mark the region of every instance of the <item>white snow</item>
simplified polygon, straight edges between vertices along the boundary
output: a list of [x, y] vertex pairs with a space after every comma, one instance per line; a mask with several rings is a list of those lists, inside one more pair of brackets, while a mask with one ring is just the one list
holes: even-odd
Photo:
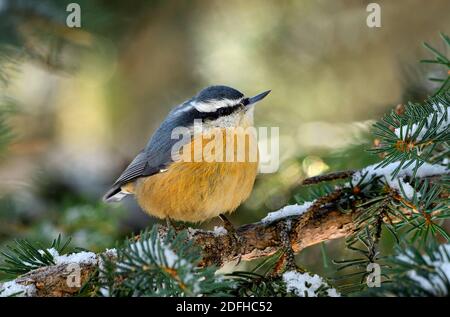
[[329, 288], [328, 290], [327, 288], [327, 293], [329, 297], [341, 297], [340, 293], [334, 288]]
[[300, 205], [297, 204], [291, 205], [286, 206], [281, 209], [277, 211], [268, 213], [266, 217], [261, 220], [261, 222], [267, 224], [279, 219], [291, 216], [300, 215], [307, 211], [309, 207], [311, 207], [314, 202], [313, 201], [311, 202], [305, 202], [304, 204]]
[[[147, 246], [145, 241], [139, 241], [130, 245], [130, 248], [136, 252], [138, 252], [139, 256], [145, 261], [150, 260], [145, 258], [148, 253], [151, 253], [153, 257], [156, 261], [158, 265], [165, 266], [172, 268], [174, 268], [177, 264], [181, 266], [186, 263], [184, 259], [180, 259], [174, 251], [167, 245], [160, 241], [160, 247], [162, 252], [152, 247], [152, 245]], [[128, 267], [128, 264], [123, 262], [119, 265], [123, 267]]]
[[179, 259], [179, 258], [175, 253], [174, 251], [173, 251], [168, 247], [164, 245], [163, 248], [164, 257], [166, 261], [168, 267], [169, 267], [173, 268]]
[[[81, 251], [83, 252], [74, 253], [66, 255], [59, 255], [59, 253], [56, 249], [52, 248], [48, 249], [45, 250], [50, 253], [53, 257], [53, 259], [56, 265], [63, 264], [75, 263], [82, 264], [97, 264], [98, 260], [98, 257], [95, 253], [91, 252]], [[42, 254], [45, 252], [42, 250], [37, 251]]]
[[[96, 254], [92, 252], [88, 252], [84, 251], [76, 253], [65, 255], [59, 255], [59, 252], [55, 248], [51, 248], [46, 250], [47, 252], [51, 254], [56, 265], [65, 264], [75, 263], [82, 264], [98, 264], [98, 258]], [[16, 293], [21, 293], [15, 296], [31, 296], [35, 293], [36, 289], [33, 284], [29, 285], [23, 285], [18, 283], [14, 281], [4, 282], [0, 291], [0, 297], [5, 297], [10, 296]], [[44, 250], [38, 250], [39, 254], [44, 254]]]
[[111, 292], [110, 292], [109, 288], [103, 287], [102, 286], [99, 290], [102, 296], [105, 297], [109, 297], [111, 296]]
[[[422, 128], [415, 139], [419, 141], [422, 140], [428, 130], [428, 127], [430, 127], [434, 117], [438, 118], [437, 119], [436, 123], [440, 123], [442, 119], [443, 120], [436, 132], [436, 133], [440, 133], [447, 129], [450, 124], [450, 107], [446, 107], [441, 104], [435, 104], [433, 107], [436, 112], [431, 114], [427, 118], [427, 123]], [[395, 133], [400, 139], [405, 139], [405, 136], [409, 137], [413, 136], [416, 132], [419, 126], [417, 123], [412, 125], [409, 131], [407, 126], [403, 126], [399, 128], [395, 129]]]
[[[58, 256], [59, 256], [59, 252], [54, 248], [49, 248], [51, 249], [47, 249], [45, 250], [53, 256], [53, 258], [54, 258]], [[42, 256], [44, 253], [44, 251], [42, 250], [38, 250], [38, 251]]]
[[[57, 250], [53, 248], [45, 250], [54, 258], [57, 256], [59, 256], [59, 254]], [[21, 262], [26, 266], [35, 267], [35, 264], [32, 264], [28, 262], [24, 261]], [[38, 250], [38, 252], [42, 255], [44, 255], [44, 251], [42, 250]], [[35, 259], [36, 263], [37, 262], [43, 263], [42, 262]]]
[[67, 255], [65, 255], [54, 257], [55, 264], [67, 264], [71, 263], [86, 264], [97, 264], [98, 260], [96, 253], [83, 251], [82, 252], [74, 253]]
[[[105, 278], [104, 272], [105, 268], [105, 263], [103, 258], [99, 256], [98, 260], [99, 272], [99, 276], [100, 280], [102, 283], [107, 284]], [[118, 254], [118, 253], [117, 249], [113, 248], [111, 249], [106, 249], [103, 253], [106, 257], [111, 258], [117, 258]], [[106, 297], [110, 297], [111, 296], [111, 292], [109, 286], [104, 286], [106, 287], [101, 287], [99, 290], [102, 296]]]
[[[438, 250], [435, 254], [435, 260], [431, 260], [429, 256], [425, 255], [423, 257], [424, 260], [428, 265], [440, 270], [440, 271], [445, 279], [450, 280], [450, 259], [447, 258], [446, 254], [450, 254], [450, 244], [444, 244], [439, 246]], [[447, 288], [444, 281], [440, 278], [431, 274], [430, 280], [420, 275], [414, 270], [410, 270], [406, 275], [417, 282], [425, 289], [436, 295], [439, 295], [440, 291], [444, 290]], [[399, 259], [408, 263], [413, 263], [413, 261], [405, 255], [399, 255], [398, 257]]]
[[27, 297], [35, 295], [36, 289], [34, 284], [26, 285], [24, 285], [20, 284], [13, 280], [14, 281], [5, 282], [0, 289], [0, 297], [8, 297], [12, 296], [21, 297]]
[[228, 231], [223, 227], [219, 226], [214, 226], [213, 233], [215, 237], [227, 235]]
[[[286, 285], [286, 291], [291, 292], [300, 297], [317, 297], [316, 291], [323, 285], [330, 287], [321, 277], [315, 274], [312, 275], [308, 273], [302, 273], [295, 271], [287, 271], [282, 275], [283, 280]], [[340, 295], [333, 287], [327, 290], [328, 296], [333, 297], [339, 297]]]
[[[151, 263], [150, 259], [147, 258], [149, 253], [158, 266], [178, 270], [181, 266], [185, 270], [192, 272], [195, 272], [195, 267], [184, 259], [179, 257], [171, 248], [171, 247], [160, 240], [159, 248], [154, 248], [150, 242], [148, 246], [146, 240], [141, 240], [130, 245], [130, 247], [133, 251], [138, 253], [142, 261], [145, 262]], [[183, 284], [192, 286], [191, 292], [200, 292], [200, 280], [195, 280], [195, 275], [187, 272], [184, 274], [179, 276]], [[117, 263], [117, 272], [125, 271], [125, 269], [131, 269], [133, 265], [125, 259], [126, 260]], [[101, 291], [103, 295], [108, 295], [108, 288]], [[141, 260], [138, 265], [142, 265]]]
[[[363, 176], [367, 173], [365, 180], [365, 182], [369, 182], [372, 177], [381, 176], [391, 180], [391, 175], [395, 169], [399, 166], [400, 162], [393, 162], [384, 167], [375, 168], [378, 164], [371, 165], [357, 172], [353, 175], [352, 182], [355, 185], [360, 181]], [[427, 176], [440, 175], [450, 172], [445, 166], [434, 164], [425, 163], [419, 167], [416, 174], [416, 177], [422, 178]], [[397, 178], [412, 177], [415, 165], [414, 163], [405, 168], [402, 168], [396, 177]], [[404, 166], [407, 164], [405, 162]]]
[[[375, 177], [379, 177], [389, 186], [397, 190], [402, 195], [401, 186], [405, 194], [405, 198], [410, 199], [414, 196], [414, 188], [408, 183], [404, 181], [405, 177], [412, 177], [415, 166], [415, 163], [411, 164], [407, 167], [401, 169], [394, 179], [392, 179], [392, 172], [399, 166], [400, 162], [393, 162], [384, 167], [376, 168], [378, 164], [370, 165], [355, 173], [352, 178], [352, 184], [357, 185], [365, 174], [367, 173], [364, 179], [364, 183], [370, 182]], [[415, 176], [420, 178], [437, 175], [441, 175], [450, 172], [445, 166], [435, 164], [423, 163], [418, 169]], [[403, 166], [407, 165], [406, 162]]]
[[[112, 249], [106, 249], [103, 254], [104, 255], [109, 258], [117, 258], [118, 254], [117, 250], [114, 248]], [[104, 264], [105, 264], [103, 259], [100, 255], [98, 258], [98, 265], [100, 269], [100, 271], [103, 271], [105, 267], [104, 268]]]
[[186, 230], [188, 230], [188, 238], [191, 239], [192, 239], [199, 230], [197, 229], [195, 229], [190, 227]]
[[103, 253], [107, 256], [110, 257], [115, 257], [113, 258], [117, 257], [117, 250], [114, 248], [110, 249], [105, 249], [107, 250]]

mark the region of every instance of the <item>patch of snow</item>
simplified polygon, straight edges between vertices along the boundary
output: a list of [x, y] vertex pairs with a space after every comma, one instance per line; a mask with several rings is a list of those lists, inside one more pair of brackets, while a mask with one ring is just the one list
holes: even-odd
[[340, 293], [338, 292], [337, 291], [335, 288], [329, 288], [328, 290], [327, 288], [327, 293], [329, 297], [341, 297]]
[[[45, 250], [53, 257], [51, 258], [56, 258], [54, 257], [59, 256], [59, 254], [57, 250], [53, 248]], [[34, 264], [24, 261], [22, 261], [23, 264], [30, 267], [35, 267], [36, 264]], [[36, 250], [42, 255], [44, 255], [46, 253], [42, 250]], [[43, 264], [42, 262], [37, 259], [35, 259], [35, 261]]]
[[288, 205], [277, 211], [268, 213], [266, 217], [261, 220], [261, 222], [267, 224], [279, 219], [284, 218], [291, 216], [300, 215], [307, 211], [312, 205], [315, 202], [311, 201], [313, 202], [305, 202], [304, 204], [300, 205], [297, 204], [293, 205]]
[[[425, 163], [417, 170], [416, 177], [417, 177], [421, 178], [430, 176], [439, 175], [445, 174], [450, 172], [450, 170], [446, 167], [441, 165]], [[408, 174], [408, 176], [412, 176], [412, 169]]]
[[[105, 266], [105, 262], [103, 257], [98, 257], [99, 274], [99, 278], [102, 283], [106, 284], [105, 273], [104, 275]], [[108, 258], [117, 258], [118, 254], [118, 253], [117, 249], [113, 248], [111, 249], [106, 249], [103, 254], [104, 255]], [[105, 297], [109, 297], [111, 296], [111, 292], [109, 286], [104, 286], [106, 287], [101, 287], [99, 290], [100, 294]]]
[[[407, 167], [401, 169], [394, 179], [392, 178], [392, 174], [397, 167], [399, 166], [400, 162], [393, 162], [384, 167], [377, 167], [378, 164], [370, 165], [355, 173], [352, 178], [352, 184], [357, 185], [361, 180], [365, 174], [367, 174], [364, 179], [364, 183], [370, 182], [375, 177], [379, 177], [389, 186], [397, 190], [401, 194], [403, 194], [400, 188], [403, 188], [405, 198], [410, 199], [414, 196], [414, 188], [408, 183], [403, 180], [407, 177], [412, 177], [416, 163], [411, 164]], [[420, 178], [437, 175], [441, 175], [450, 172], [450, 170], [444, 166], [435, 164], [423, 163], [417, 170], [416, 177]], [[407, 166], [407, 163], [403, 164]]]
[[[84, 251], [76, 253], [74, 253], [66, 255], [59, 255], [59, 253], [56, 249], [52, 248], [45, 250], [53, 256], [53, 259], [56, 265], [63, 264], [75, 263], [82, 264], [97, 264], [98, 262], [98, 258], [96, 254], [92, 252], [88, 252]], [[44, 254], [44, 250], [39, 250], [38, 252], [42, 254]]]
[[[369, 182], [371, 178], [379, 176], [384, 177], [387, 179], [392, 179], [391, 175], [395, 169], [399, 166], [400, 162], [393, 162], [384, 167], [376, 168], [378, 164], [370, 165], [355, 173], [352, 178], [352, 182], [355, 186], [359, 182], [366, 173], [365, 182]], [[424, 177], [444, 174], [449, 172], [450, 170], [445, 167], [441, 165], [435, 165], [427, 163], [423, 163], [417, 170], [416, 177]], [[416, 164], [411, 164], [406, 168], [402, 168], [399, 172], [396, 178], [412, 177], [415, 165]], [[406, 165], [407, 163], [403, 164]]]
[[[435, 133], [440, 133], [446, 130], [450, 124], [450, 107], [446, 107], [441, 104], [435, 104], [433, 107], [436, 112], [430, 114], [427, 118], [427, 122], [418, 133], [416, 140], [421, 141], [425, 135], [432, 123], [435, 116], [437, 120], [436, 123], [441, 123]], [[408, 130], [408, 126], [403, 126], [395, 129], [394, 133], [400, 138], [405, 139], [405, 135], [409, 137], [414, 135], [419, 127], [420, 126], [416, 123], [412, 125], [410, 130]]]
[[[387, 182], [390, 187], [394, 189], [399, 193], [405, 198], [410, 200], [413, 199], [415, 191], [413, 187], [408, 183], [399, 178], [396, 178], [397, 182], [388, 180]], [[416, 193], [416, 196], [420, 196], [420, 193]]]
[[[435, 254], [434, 261], [428, 256], [424, 254], [423, 258], [426, 264], [435, 268], [438, 269], [444, 279], [440, 278], [435, 275], [430, 275], [430, 279], [418, 274], [415, 270], [411, 270], [407, 272], [408, 277], [417, 282], [421, 285], [421, 287], [436, 295], [439, 295], [441, 291], [447, 289], [444, 281], [445, 279], [450, 280], [450, 260], [447, 256], [447, 254], [450, 254], [450, 244], [444, 244], [439, 246], [439, 247]], [[405, 255], [402, 254], [396, 257], [399, 259], [407, 263], [415, 263]]]
[[[59, 252], [54, 248], [49, 248], [51, 249], [47, 249], [46, 251], [51, 254], [53, 258], [57, 257], [59, 256]], [[42, 255], [44, 255], [44, 251], [42, 250], [38, 250], [38, 252]]]
[[111, 295], [109, 288], [103, 287], [102, 286], [99, 290], [102, 296], [105, 297], [110, 297]]
[[196, 229], [190, 227], [186, 230], [188, 230], [188, 236], [190, 239], [194, 237], [194, 235], [200, 230]]
[[[118, 254], [117, 250], [114, 248], [112, 249], [106, 249], [103, 254], [105, 256], [108, 258], [117, 258]], [[105, 262], [103, 257], [99, 256], [98, 257], [98, 265], [100, 270], [100, 274], [102, 277], [103, 271], [105, 268]]]
[[110, 257], [117, 257], [117, 250], [114, 248], [110, 249], [105, 249], [107, 250], [103, 253], [107, 256]]
[[179, 257], [175, 254], [175, 252], [168, 247], [164, 245], [163, 248], [163, 252], [165, 260], [166, 260], [167, 266], [171, 267], [171, 268], [175, 266], [175, 264], [179, 261]]
[[[323, 285], [329, 287], [329, 285], [319, 276], [315, 274], [312, 275], [308, 273], [302, 273], [295, 271], [288, 271], [283, 274], [282, 277], [283, 280], [286, 285], [286, 291], [291, 292], [300, 297], [317, 297], [316, 291]], [[340, 297], [340, 295], [335, 288], [331, 288], [327, 290], [328, 296], [333, 297]]]
[[227, 235], [228, 233], [228, 232], [224, 227], [218, 226], [214, 226], [213, 233], [213, 234], [215, 237]]
[[81, 251], [83, 252], [74, 253], [67, 255], [65, 255], [54, 257], [55, 264], [67, 264], [71, 263], [86, 264], [96, 264], [98, 263], [98, 259], [96, 254], [92, 252]]
[[[191, 291], [196, 292], [200, 292], [200, 280], [196, 279], [195, 273], [195, 267], [184, 259], [179, 257], [171, 248], [170, 246], [159, 240], [159, 246], [155, 248], [150, 242], [148, 245], [146, 240], [141, 240], [134, 243], [129, 246], [134, 252], [139, 254], [140, 262], [136, 265], [140, 266], [147, 261], [150, 265], [154, 263], [159, 266], [165, 268], [170, 268], [178, 271], [182, 266], [183, 268], [184, 274], [179, 275], [180, 281], [176, 281], [192, 287]], [[122, 272], [132, 268], [135, 264], [133, 260], [124, 259], [116, 263], [118, 272]], [[109, 291], [107, 289], [102, 290], [102, 294], [107, 295]], [[139, 294], [135, 294], [136, 296], [140, 296]], [[152, 260], [149, 260], [151, 256]]]
[[24, 285], [20, 284], [13, 280], [14, 281], [5, 282], [0, 289], [0, 297], [8, 297], [12, 296], [21, 297], [29, 297], [34, 295], [36, 291], [36, 289], [34, 284], [28, 285]]
[[[160, 242], [160, 247], [162, 252], [156, 249], [151, 246], [147, 247], [147, 241], [138, 241], [138, 242], [131, 244], [130, 247], [133, 251], [137, 252], [141, 258], [145, 261], [150, 261], [150, 259], [147, 259], [147, 254], [151, 253], [153, 258], [154, 258], [158, 265], [167, 266], [173, 268], [176, 266], [181, 266], [186, 263], [184, 259], [180, 259], [172, 249], [164, 243]], [[124, 263], [119, 263], [123, 267], [128, 267], [128, 264]]]

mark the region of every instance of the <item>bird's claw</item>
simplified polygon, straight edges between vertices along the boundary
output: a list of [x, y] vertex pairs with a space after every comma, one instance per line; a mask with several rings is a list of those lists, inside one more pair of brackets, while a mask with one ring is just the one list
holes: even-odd
[[177, 234], [183, 230], [187, 229], [185, 228], [187, 227], [183, 224], [178, 224], [180, 225], [175, 224], [173, 220], [169, 218], [166, 218], [166, 225], [168, 229], [172, 228]]
[[239, 265], [242, 259], [242, 254], [241, 250], [243, 245], [243, 240], [241, 236], [239, 236], [235, 228], [229, 220], [222, 214], [218, 217], [220, 217], [224, 224], [224, 227], [227, 231], [228, 235], [230, 238], [232, 245], [233, 248], [238, 256], [236, 266]]

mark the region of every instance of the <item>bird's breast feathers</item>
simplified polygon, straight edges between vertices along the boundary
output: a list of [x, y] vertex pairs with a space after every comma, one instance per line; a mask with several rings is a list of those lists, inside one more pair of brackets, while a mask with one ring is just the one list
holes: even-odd
[[[193, 139], [193, 141], [182, 148], [183, 155], [169, 166], [166, 171], [146, 178], [138, 179], [133, 189], [137, 199], [142, 208], [149, 213], [160, 218], [169, 217], [176, 220], [198, 222], [217, 216], [222, 213], [234, 211], [251, 193], [257, 172], [258, 162], [258, 153], [255, 134], [246, 129], [226, 129], [219, 129], [210, 135], [203, 134]], [[218, 161], [218, 153], [222, 154], [222, 159]]]

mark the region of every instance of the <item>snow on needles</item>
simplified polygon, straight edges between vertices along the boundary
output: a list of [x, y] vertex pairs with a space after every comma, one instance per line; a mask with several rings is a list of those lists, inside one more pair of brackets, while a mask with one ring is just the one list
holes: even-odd
[[[68, 264], [76, 263], [77, 264], [91, 264], [96, 265], [98, 262], [98, 257], [95, 253], [83, 251], [81, 252], [64, 255], [59, 255], [59, 252], [55, 248], [51, 248], [46, 250], [53, 258], [55, 265]], [[33, 296], [36, 292], [36, 288], [34, 284], [26, 285], [21, 284], [14, 280], [3, 283], [0, 289], [0, 297], [10, 297], [8, 296], [26, 297]], [[38, 250], [39, 253], [44, 254], [44, 250]]]
[[[72, 253], [67, 255], [59, 255], [59, 252], [54, 248], [49, 249], [45, 250], [52, 255], [54, 263], [57, 265], [64, 264], [74, 263], [83, 264], [97, 264], [98, 258], [96, 254], [92, 252], [88, 252], [84, 251], [76, 253]], [[45, 251], [39, 250], [39, 251], [42, 255]]]
[[261, 222], [267, 224], [279, 219], [291, 216], [300, 215], [307, 211], [309, 207], [311, 207], [313, 203], [314, 202], [306, 202], [301, 205], [296, 204], [294, 205], [288, 205], [277, 211], [268, 213], [266, 217], [261, 220]]
[[[370, 165], [355, 173], [352, 177], [351, 183], [356, 186], [365, 175], [364, 184], [372, 181], [374, 177], [381, 177], [382, 181], [392, 188], [397, 190], [400, 194], [404, 194], [405, 198], [410, 199], [414, 196], [414, 189], [410, 184], [405, 181], [405, 177], [412, 177], [414, 173], [415, 164], [411, 164], [407, 167], [400, 170], [396, 177], [392, 179], [392, 172], [399, 166], [400, 162], [393, 162], [384, 167], [378, 167], [377, 169], [378, 164]], [[300, 205], [288, 205], [277, 211], [269, 213], [261, 222], [267, 224], [279, 219], [291, 216], [300, 215], [307, 211], [315, 201], [311, 201]], [[442, 165], [423, 163], [417, 170], [416, 177], [421, 178], [437, 175], [442, 175], [450, 172], [449, 169]], [[408, 164], [405, 162], [404, 166]]]
[[70, 255], [64, 255], [55, 257], [54, 260], [56, 264], [67, 264], [71, 263], [86, 264], [96, 264], [98, 260], [96, 253], [83, 251], [82, 252], [69, 254]]
[[[400, 170], [396, 177], [392, 179], [392, 172], [399, 166], [400, 162], [393, 162], [384, 167], [380, 167], [376, 168], [378, 164], [370, 165], [355, 173], [352, 178], [352, 184], [357, 185], [365, 175], [364, 183], [370, 182], [375, 177], [381, 177], [384, 182], [392, 188], [396, 189], [401, 194], [403, 194], [400, 188], [403, 188], [405, 198], [410, 199], [414, 196], [414, 190], [412, 186], [404, 180], [407, 177], [412, 177], [414, 173], [415, 163], [411, 164], [407, 167]], [[430, 176], [446, 174], [450, 171], [445, 166], [439, 165], [434, 165], [427, 163], [423, 163], [418, 169], [416, 173], [416, 177], [421, 178]], [[403, 164], [407, 166], [407, 163]]]
[[[436, 271], [437, 269], [440, 276], [439, 278], [436, 273], [427, 278], [413, 270], [407, 272], [408, 277], [420, 284], [422, 288], [428, 291], [436, 296], [441, 296], [442, 290], [447, 290], [446, 280], [449, 281], [450, 279], [450, 260], [447, 255], [450, 255], [450, 244], [444, 244], [439, 246], [437, 251], [434, 254], [433, 260], [427, 255], [423, 255], [423, 259], [426, 265], [421, 265], [424, 267], [428, 266], [433, 267]], [[402, 254], [397, 256], [397, 258], [407, 263], [413, 263], [412, 259], [407, 256]], [[433, 270], [429, 269], [430, 273]]]
[[27, 297], [32, 296], [36, 293], [36, 288], [34, 284], [28, 285], [24, 285], [20, 284], [13, 280], [8, 282], [3, 283], [1, 288], [0, 289], [0, 297]]
[[334, 288], [330, 288], [328, 284], [319, 276], [315, 274], [303, 273], [295, 271], [287, 271], [282, 275], [283, 280], [286, 285], [286, 291], [291, 292], [300, 297], [318, 297], [317, 291], [323, 286], [328, 287], [327, 292], [328, 297], [340, 297], [340, 294]]
[[[193, 292], [200, 292], [200, 284], [201, 280], [195, 280], [195, 274], [193, 274], [195, 267], [189, 262], [175, 253], [172, 246], [162, 241], [162, 239], [158, 236], [156, 245], [152, 243], [151, 239], [140, 240], [131, 244], [127, 248], [131, 251], [139, 255], [139, 259], [132, 257], [130, 258], [122, 256], [121, 261], [116, 262], [118, 272], [124, 272], [128, 270], [135, 270], [136, 266], [142, 267], [143, 263], [148, 263], [153, 266], [155, 264], [165, 270], [168, 268], [176, 270], [182, 269], [185, 273], [179, 275], [179, 282], [187, 285], [191, 285]], [[101, 291], [105, 294], [109, 293], [107, 289]]]
[[[441, 104], [436, 104], [432, 106], [436, 112], [432, 113], [427, 117], [427, 121], [426, 125], [422, 127], [415, 139], [418, 141], [422, 140], [428, 130], [428, 127], [432, 126], [433, 120], [434, 118], [438, 119], [435, 122], [439, 125], [435, 133], [440, 133], [447, 129], [450, 124], [450, 107], [446, 107]], [[419, 127], [419, 123], [416, 123], [411, 126], [411, 128], [409, 131], [407, 125], [397, 128], [394, 133], [400, 138], [404, 139], [406, 137], [414, 136], [416, 132]]]
[[[155, 261], [158, 265], [165, 266], [172, 268], [175, 268], [186, 264], [186, 261], [178, 256], [170, 247], [170, 246], [162, 242], [161, 242], [156, 246], [151, 245], [150, 241], [145, 240], [141, 240], [134, 243], [130, 244], [129, 249], [134, 251], [141, 257], [143, 261], [147, 261], [150, 262]], [[117, 266], [126, 268], [130, 267], [130, 263], [122, 262]]]

